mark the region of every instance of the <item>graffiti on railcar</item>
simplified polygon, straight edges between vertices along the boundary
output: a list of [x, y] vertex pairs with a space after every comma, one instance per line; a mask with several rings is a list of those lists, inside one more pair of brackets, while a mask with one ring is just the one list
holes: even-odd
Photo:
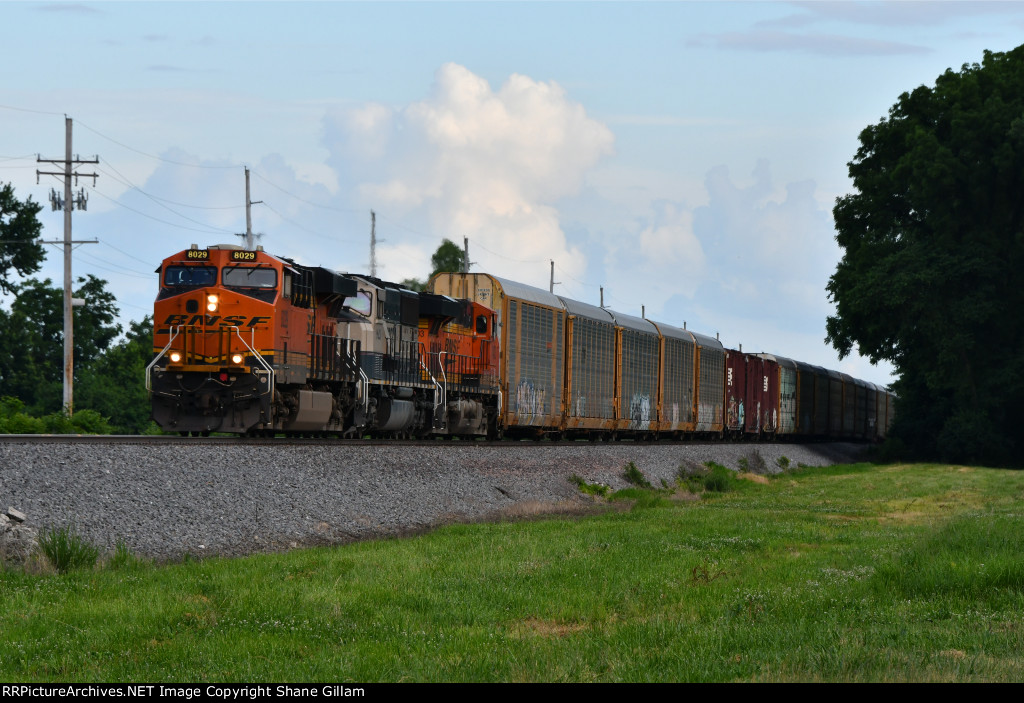
[[522, 424], [534, 424], [536, 420], [542, 419], [546, 413], [546, 389], [535, 387], [531, 380], [525, 379], [519, 383], [516, 392], [516, 406], [515, 411], [520, 415]]
[[630, 429], [649, 430], [651, 405], [649, 395], [638, 393], [634, 393], [631, 399], [630, 404], [629, 416], [631, 420]]

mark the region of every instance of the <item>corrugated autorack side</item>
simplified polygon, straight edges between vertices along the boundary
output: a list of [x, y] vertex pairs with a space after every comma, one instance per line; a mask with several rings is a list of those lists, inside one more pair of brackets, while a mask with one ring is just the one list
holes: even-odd
[[146, 371], [154, 418], [163, 429], [188, 434], [228, 433], [255, 434], [291, 433], [397, 437], [454, 436], [615, 439], [705, 436], [834, 438], [880, 440], [892, 422], [892, 394], [881, 387], [783, 357], [729, 350], [713, 337], [601, 308], [486, 274], [445, 273], [434, 276], [424, 294], [373, 277], [339, 273], [231, 245], [183, 250], [165, 259], [160, 268], [160, 291], [154, 309], [154, 360]]
[[433, 292], [476, 301], [493, 309], [497, 317], [496, 341], [500, 344], [498, 425], [503, 434], [517, 436], [583, 437], [592, 439], [684, 437], [695, 436], [842, 438], [873, 441], [882, 439], [891, 423], [893, 395], [884, 388], [779, 356], [726, 349], [716, 338], [588, 304], [484, 273], [441, 273], [429, 282]]

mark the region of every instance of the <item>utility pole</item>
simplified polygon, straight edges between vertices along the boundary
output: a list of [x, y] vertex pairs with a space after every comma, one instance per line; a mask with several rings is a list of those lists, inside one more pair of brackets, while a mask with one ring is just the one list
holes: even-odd
[[64, 260], [64, 289], [63, 293], [64, 311], [64, 355], [63, 410], [69, 417], [73, 412], [73, 322], [72, 307], [84, 305], [84, 300], [72, 298], [72, 244], [93, 243], [72, 241], [72, 211], [76, 205], [80, 210], [85, 210], [87, 201], [82, 190], [76, 200], [72, 199], [71, 180], [74, 176], [77, 185], [78, 176], [92, 177], [95, 185], [97, 173], [81, 174], [72, 171], [72, 167], [81, 164], [99, 164], [98, 156], [91, 160], [82, 160], [76, 157], [72, 159], [72, 119], [66, 116], [66, 146], [64, 159], [43, 159], [37, 155], [37, 163], [64, 163], [64, 172], [37, 171], [37, 183], [40, 175], [52, 175], [64, 178], [64, 193], [62, 201], [53, 194], [50, 199], [54, 209], [61, 208], [64, 212], [64, 236], [63, 240]]
[[376, 270], [377, 266], [376, 261], [376, 246], [375, 223], [375, 213], [372, 209], [370, 212], [371, 216], [371, 229], [370, 252], [370, 274], [373, 278], [377, 275]]
[[549, 261], [551, 265], [550, 270], [550, 275], [549, 292], [553, 294], [553, 287], [557, 284], [561, 284], [561, 282], [556, 282], [554, 279], [554, 267], [555, 263], [554, 263], [553, 259]]
[[464, 247], [463, 264], [463, 268], [462, 273], [467, 274], [469, 271], [470, 265], [469, 254], [468, 237], [464, 237]]
[[250, 171], [246, 166], [245, 171], [246, 201], [246, 222], [245, 245], [246, 250], [252, 251], [254, 248], [254, 236], [252, 231], [251, 216], [251, 204], [261, 204], [264, 201], [251, 201], [250, 196]]

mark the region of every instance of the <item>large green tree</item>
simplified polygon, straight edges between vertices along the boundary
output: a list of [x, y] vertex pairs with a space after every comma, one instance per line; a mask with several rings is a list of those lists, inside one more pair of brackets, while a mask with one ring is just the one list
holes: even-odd
[[838, 242], [845, 252], [827, 287], [837, 313], [827, 320], [828, 339], [844, 357], [856, 347], [873, 361], [890, 360], [898, 370], [895, 435], [920, 455], [948, 460], [1020, 465], [1020, 404], [1024, 397], [1024, 204], [1024, 45], [1006, 53], [985, 52], [983, 62], [944, 72], [932, 87], [922, 86], [901, 95], [885, 119], [861, 132], [859, 150], [848, 165], [855, 192], [838, 199], [834, 211]]
[[146, 431], [151, 423], [150, 417], [151, 407], [145, 384], [145, 370], [153, 356], [153, 334], [152, 317], [148, 316], [140, 322], [131, 322], [123, 338], [110, 346], [84, 367], [81, 381], [75, 387], [75, 408], [87, 408], [96, 411], [110, 422], [116, 432], [124, 434], [137, 434]]
[[[431, 272], [427, 277], [427, 281], [438, 272], [457, 272], [462, 270], [464, 252], [453, 242], [445, 237], [431, 258]], [[422, 291], [426, 288], [426, 282], [413, 278], [407, 278], [402, 281], [402, 285], [409, 290]]]
[[0, 184], [0, 292], [10, 293], [17, 287], [9, 278], [13, 272], [23, 277], [38, 270], [44, 257], [42, 246], [38, 242], [41, 233], [42, 225], [36, 217], [42, 206], [33, 201], [30, 197], [23, 202], [17, 199], [11, 184]]
[[[63, 364], [63, 291], [48, 280], [31, 279], [19, 286], [18, 294], [7, 311], [0, 308], [0, 396], [12, 396], [21, 399], [32, 413], [58, 412], [62, 405]], [[86, 299], [86, 306], [74, 309], [75, 380], [80, 380], [88, 368], [120, 333], [120, 326], [115, 323], [118, 312], [113, 294], [106, 290], [105, 281], [90, 275], [79, 278], [73, 297]]]
[[432, 271], [428, 279], [438, 272], [457, 272], [462, 271], [464, 254], [463, 250], [446, 237], [431, 258]]

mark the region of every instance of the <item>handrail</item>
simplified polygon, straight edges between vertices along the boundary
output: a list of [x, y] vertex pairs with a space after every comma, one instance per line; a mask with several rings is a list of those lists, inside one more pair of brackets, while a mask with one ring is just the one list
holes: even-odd
[[361, 391], [364, 409], [364, 416], [368, 413], [369, 393], [369, 380], [357, 358], [355, 358], [352, 354], [350, 349], [348, 355], [359, 374], [361, 381]]
[[182, 326], [170, 326], [170, 338], [167, 344], [164, 348], [150, 363], [146, 368], [145, 379], [145, 385], [147, 392], [152, 392], [151, 375], [152, 370], [156, 363], [167, 353]]
[[442, 375], [443, 384], [442, 393], [442, 403], [446, 405], [446, 400], [447, 378], [445, 370], [444, 363], [441, 357], [444, 355], [448, 354], [447, 350], [438, 352], [439, 365]]
[[[241, 335], [238, 326], [231, 326], [230, 329], [234, 330], [236, 335], [242, 343], [249, 351], [259, 363], [269, 374], [268, 381], [269, 386], [268, 391], [270, 394], [270, 401], [272, 405], [274, 400], [275, 380], [275, 373], [272, 366], [266, 362], [266, 361]], [[254, 329], [253, 332], [253, 342], [254, 340]]]
[[436, 380], [427, 367], [421, 358], [418, 360], [421, 367], [426, 373], [428, 377], [439, 393], [435, 393], [433, 408], [433, 413], [436, 418], [437, 409], [441, 404], [440, 397], [444, 392], [440, 384]]

